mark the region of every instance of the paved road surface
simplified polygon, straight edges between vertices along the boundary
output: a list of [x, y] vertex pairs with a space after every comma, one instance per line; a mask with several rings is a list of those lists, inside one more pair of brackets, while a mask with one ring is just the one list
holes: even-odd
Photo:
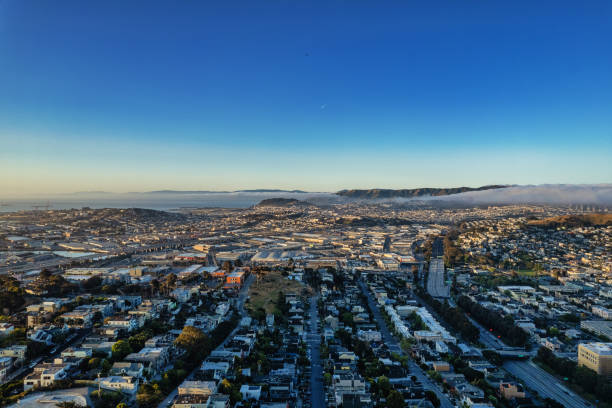
[[[238, 299], [238, 303], [237, 308], [241, 317], [243, 317], [247, 314], [244, 308], [244, 303], [246, 299], [250, 285], [254, 282], [254, 277], [251, 273], [247, 279], [239, 294]], [[158, 408], [165, 408], [171, 405], [171, 404], [176, 397], [178, 393], [178, 386], [167, 396], [158, 406]], [[224, 340], [215, 350], [222, 349], [228, 340], [232, 338], [239, 329], [239, 324]], [[198, 371], [199, 367], [198, 365], [185, 379], [184, 381], [193, 379], [193, 375]]]
[[444, 262], [443, 258], [439, 257], [432, 257], [430, 262], [428, 280], [427, 285], [427, 289], [430, 295], [437, 298], [450, 298], [450, 286], [446, 285], [444, 275]]
[[[388, 328], [377, 305], [374, 301], [369, 290], [361, 280], [359, 284], [363, 293], [366, 295], [369, 307], [373, 314], [375, 319], [377, 322], [385, 343], [390, 350], [401, 355], [405, 355], [400, 346], [398, 341]], [[410, 375], [414, 375], [423, 386], [425, 390], [432, 390], [440, 400], [442, 408], [454, 408], [454, 407], [447, 395], [443, 393], [438, 385], [432, 381], [418, 365], [410, 358], [409, 365]]]
[[307, 343], [310, 351], [311, 367], [310, 389], [311, 393], [311, 408], [325, 408], [323, 380], [323, 370], [320, 355], [320, 345], [321, 339], [318, 327], [319, 318], [318, 313], [318, 295], [311, 298], [310, 307], [310, 325], [307, 336]]
[[[589, 403], [564, 386], [558, 379], [543, 370], [534, 363], [530, 361], [507, 361], [503, 365], [504, 369], [523, 382], [528, 388], [537, 392], [541, 397], [554, 399], [567, 407], [574, 407], [578, 408], [591, 407]], [[494, 335], [495, 334], [488, 331], [477, 322], [470, 318], [472, 322], [480, 331], [480, 341], [488, 348], [500, 351], [509, 347]], [[532, 355], [536, 352], [524, 352], [524, 354]]]
[[525, 384], [529, 388], [536, 391], [540, 396], [552, 398], [567, 407], [578, 408], [592, 407], [593, 406], [563, 385], [554, 377], [530, 361], [508, 361], [504, 363], [504, 368], [514, 376], [521, 379]]
[[480, 335], [480, 342], [484, 344], [487, 348], [491, 349], [496, 350], [507, 348], [506, 344], [501, 341], [496, 335], [490, 332], [479, 323], [470, 317], [467, 318], [479, 329]]

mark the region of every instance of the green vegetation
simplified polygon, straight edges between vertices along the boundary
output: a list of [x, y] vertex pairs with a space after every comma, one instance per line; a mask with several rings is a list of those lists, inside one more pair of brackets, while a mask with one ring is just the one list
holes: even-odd
[[55, 275], [48, 271], [43, 269], [40, 273], [38, 277], [34, 282], [34, 285], [44, 291], [46, 291], [48, 296], [63, 296], [76, 291], [77, 285], [71, 283], [64, 279], [63, 275]]
[[500, 335], [507, 344], [514, 346], [524, 346], [528, 343], [529, 336], [526, 332], [517, 326], [511, 316], [507, 316], [500, 318], [499, 312], [492, 311], [483, 307], [466, 296], [461, 296], [458, 300], [458, 306], [467, 312], [477, 321], [488, 329], [492, 329], [496, 334]]
[[6, 275], [2, 275], [0, 278], [0, 311], [10, 315], [22, 308], [25, 303], [24, 295], [24, 291], [20, 286], [18, 281], [13, 277]]
[[95, 408], [115, 408], [125, 397], [120, 392], [105, 390], [100, 391], [96, 390], [90, 394], [91, 401], [93, 402]]
[[185, 326], [180, 334], [175, 341], [175, 345], [185, 350], [189, 354], [191, 355], [196, 353], [198, 348], [202, 346], [208, 340], [205, 334], [200, 330], [194, 327], [190, 326]]
[[419, 316], [413, 311], [410, 314], [407, 318], [413, 331], [424, 330], [428, 330], [427, 326]]
[[266, 313], [273, 313], [277, 310], [277, 304], [279, 293], [292, 293], [301, 294], [304, 289], [309, 290], [303, 283], [287, 279], [282, 275], [282, 271], [278, 270], [262, 271], [257, 280], [249, 289], [249, 300], [246, 306], [251, 313], [256, 313], [260, 308]]
[[355, 198], [377, 199], [384, 198], [402, 197], [406, 198], [424, 196], [442, 196], [456, 194], [464, 192], [503, 188], [508, 187], [501, 185], [491, 185], [475, 188], [466, 187], [446, 188], [428, 188], [406, 189], [381, 189], [349, 190], [342, 190], [336, 193], [337, 195]]
[[133, 352], [129, 342], [125, 340], [118, 340], [112, 347], [112, 357], [114, 361], [120, 361], [124, 359], [127, 355]]
[[[586, 367], [577, 365], [577, 363], [565, 358], [558, 358], [548, 349], [543, 347], [538, 350], [536, 361], [543, 365], [551, 371], [559, 376], [567, 379], [572, 386], [579, 392], [589, 394], [603, 402], [612, 402], [612, 387], [606, 377], [597, 375], [596, 372]], [[612, 406], [608, 403], [608, 407]]]
[[476, 286], [482, 287], [490, 289], [494, 289], [498, 287], [498, 286], [517, 285], [534, 286], [534, 281], [528, 278], [512, 277], [505, 275], [479, 275], [471, 277]]
[[612, 214], [583, 214], [579, 215], [568, 215], [528, 221], [527, 226], [546, 228], [578, 227], [591, 226], [603, 226], [612, 225]]
[[223, 322], [208, 335], [193, 327], [187, 326], [175, 341], [177, 346], [185, 350], [186, 353], [182, 360], [177, 360], [174, 364], [175, 368], [169, 370], [162, 374], [161, 379], [140, 386], [137, 393], [136, 398], [139, 407], [155, 407], [181, 383], [187, 376], [192, 371], [210, 354], [210, 352], [220, 345], [236, 326], [238, 322], [238, 318], [235, 315], [231, 320]]

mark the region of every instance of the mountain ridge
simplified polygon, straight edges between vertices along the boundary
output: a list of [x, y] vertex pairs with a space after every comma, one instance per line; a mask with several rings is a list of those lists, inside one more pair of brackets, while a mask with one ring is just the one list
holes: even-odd
[[470, 187], [436, 188], [395, 189], [364, 189], [342, 190], [335, 193], [337, 195], [350, 198], [373, 199], [402, 198], [410, 198], [428, 196], [443, 196], [457, 194], [466, 192], [499, 189], [510, 187], [509, 185], [488, 185], [474, 188]]

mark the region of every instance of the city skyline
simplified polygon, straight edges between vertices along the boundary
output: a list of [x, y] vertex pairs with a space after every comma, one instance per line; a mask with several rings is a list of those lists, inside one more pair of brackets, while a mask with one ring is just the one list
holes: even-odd
[[375, 9], [365, 3], [323, 2], [300, 4], [278, 2], [168, 5], [154, 2], [56, 3], [3, 1], [0, 5], [0, 164], [0, 191], [9, 196], [100, 190], [119, 192], [158, 190], [223, 190], [270, 188], [333, 191], [348, 188], [394, 188], [476, 186], [491, 184], [595, 184], [612, 182], [612, 108], [612, 52], [609, 2], [569, 3], [456, 4], [448, 1], [437, 6], [394, 2]]

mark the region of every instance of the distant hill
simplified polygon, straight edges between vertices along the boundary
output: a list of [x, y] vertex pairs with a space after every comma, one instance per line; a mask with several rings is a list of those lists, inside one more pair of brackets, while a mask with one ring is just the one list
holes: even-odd
[[467, 187], [447, 188], [428, 188], [406, 189], [374, 189], [352, 190], [342, 190], [336, 193], [338, 195], [351, 198], [370, 199], [401, 198], [410, 198], [426, 196], [443, 196], [467, 192], [474, 191], [478, 191], [494, 189], [499, 189], [509, 187], [504, 185], [490, 185], [476, 188]]
[[255, 207], [279, 207], [300, 206], [313, 206], [310, 203], [303, 201], [295, 199], [281, 198], [268, 198], [270, 199], [265, 199], [259, 202]]
[[161, 190], [145, 192], [144, 194], [214, 194], [243, 193], [307, 193], [306, 191], [298, 190], [292, 190], [270, 189], [252, 189], [250, 190], [221, 191], [197, 190]]
[[612, 214], [599, 214], [567, 215], [536, 220], [531, 220], [526, 225], [545, 228], [570, 227], [595, 226], [605, 226], [612, 225]]
[[300, 190], [292, 190], [272, 189], [253, 189], [249, 190], [238, 190], [234, 192], [251, 193], [307, 193], [306, 191]]

